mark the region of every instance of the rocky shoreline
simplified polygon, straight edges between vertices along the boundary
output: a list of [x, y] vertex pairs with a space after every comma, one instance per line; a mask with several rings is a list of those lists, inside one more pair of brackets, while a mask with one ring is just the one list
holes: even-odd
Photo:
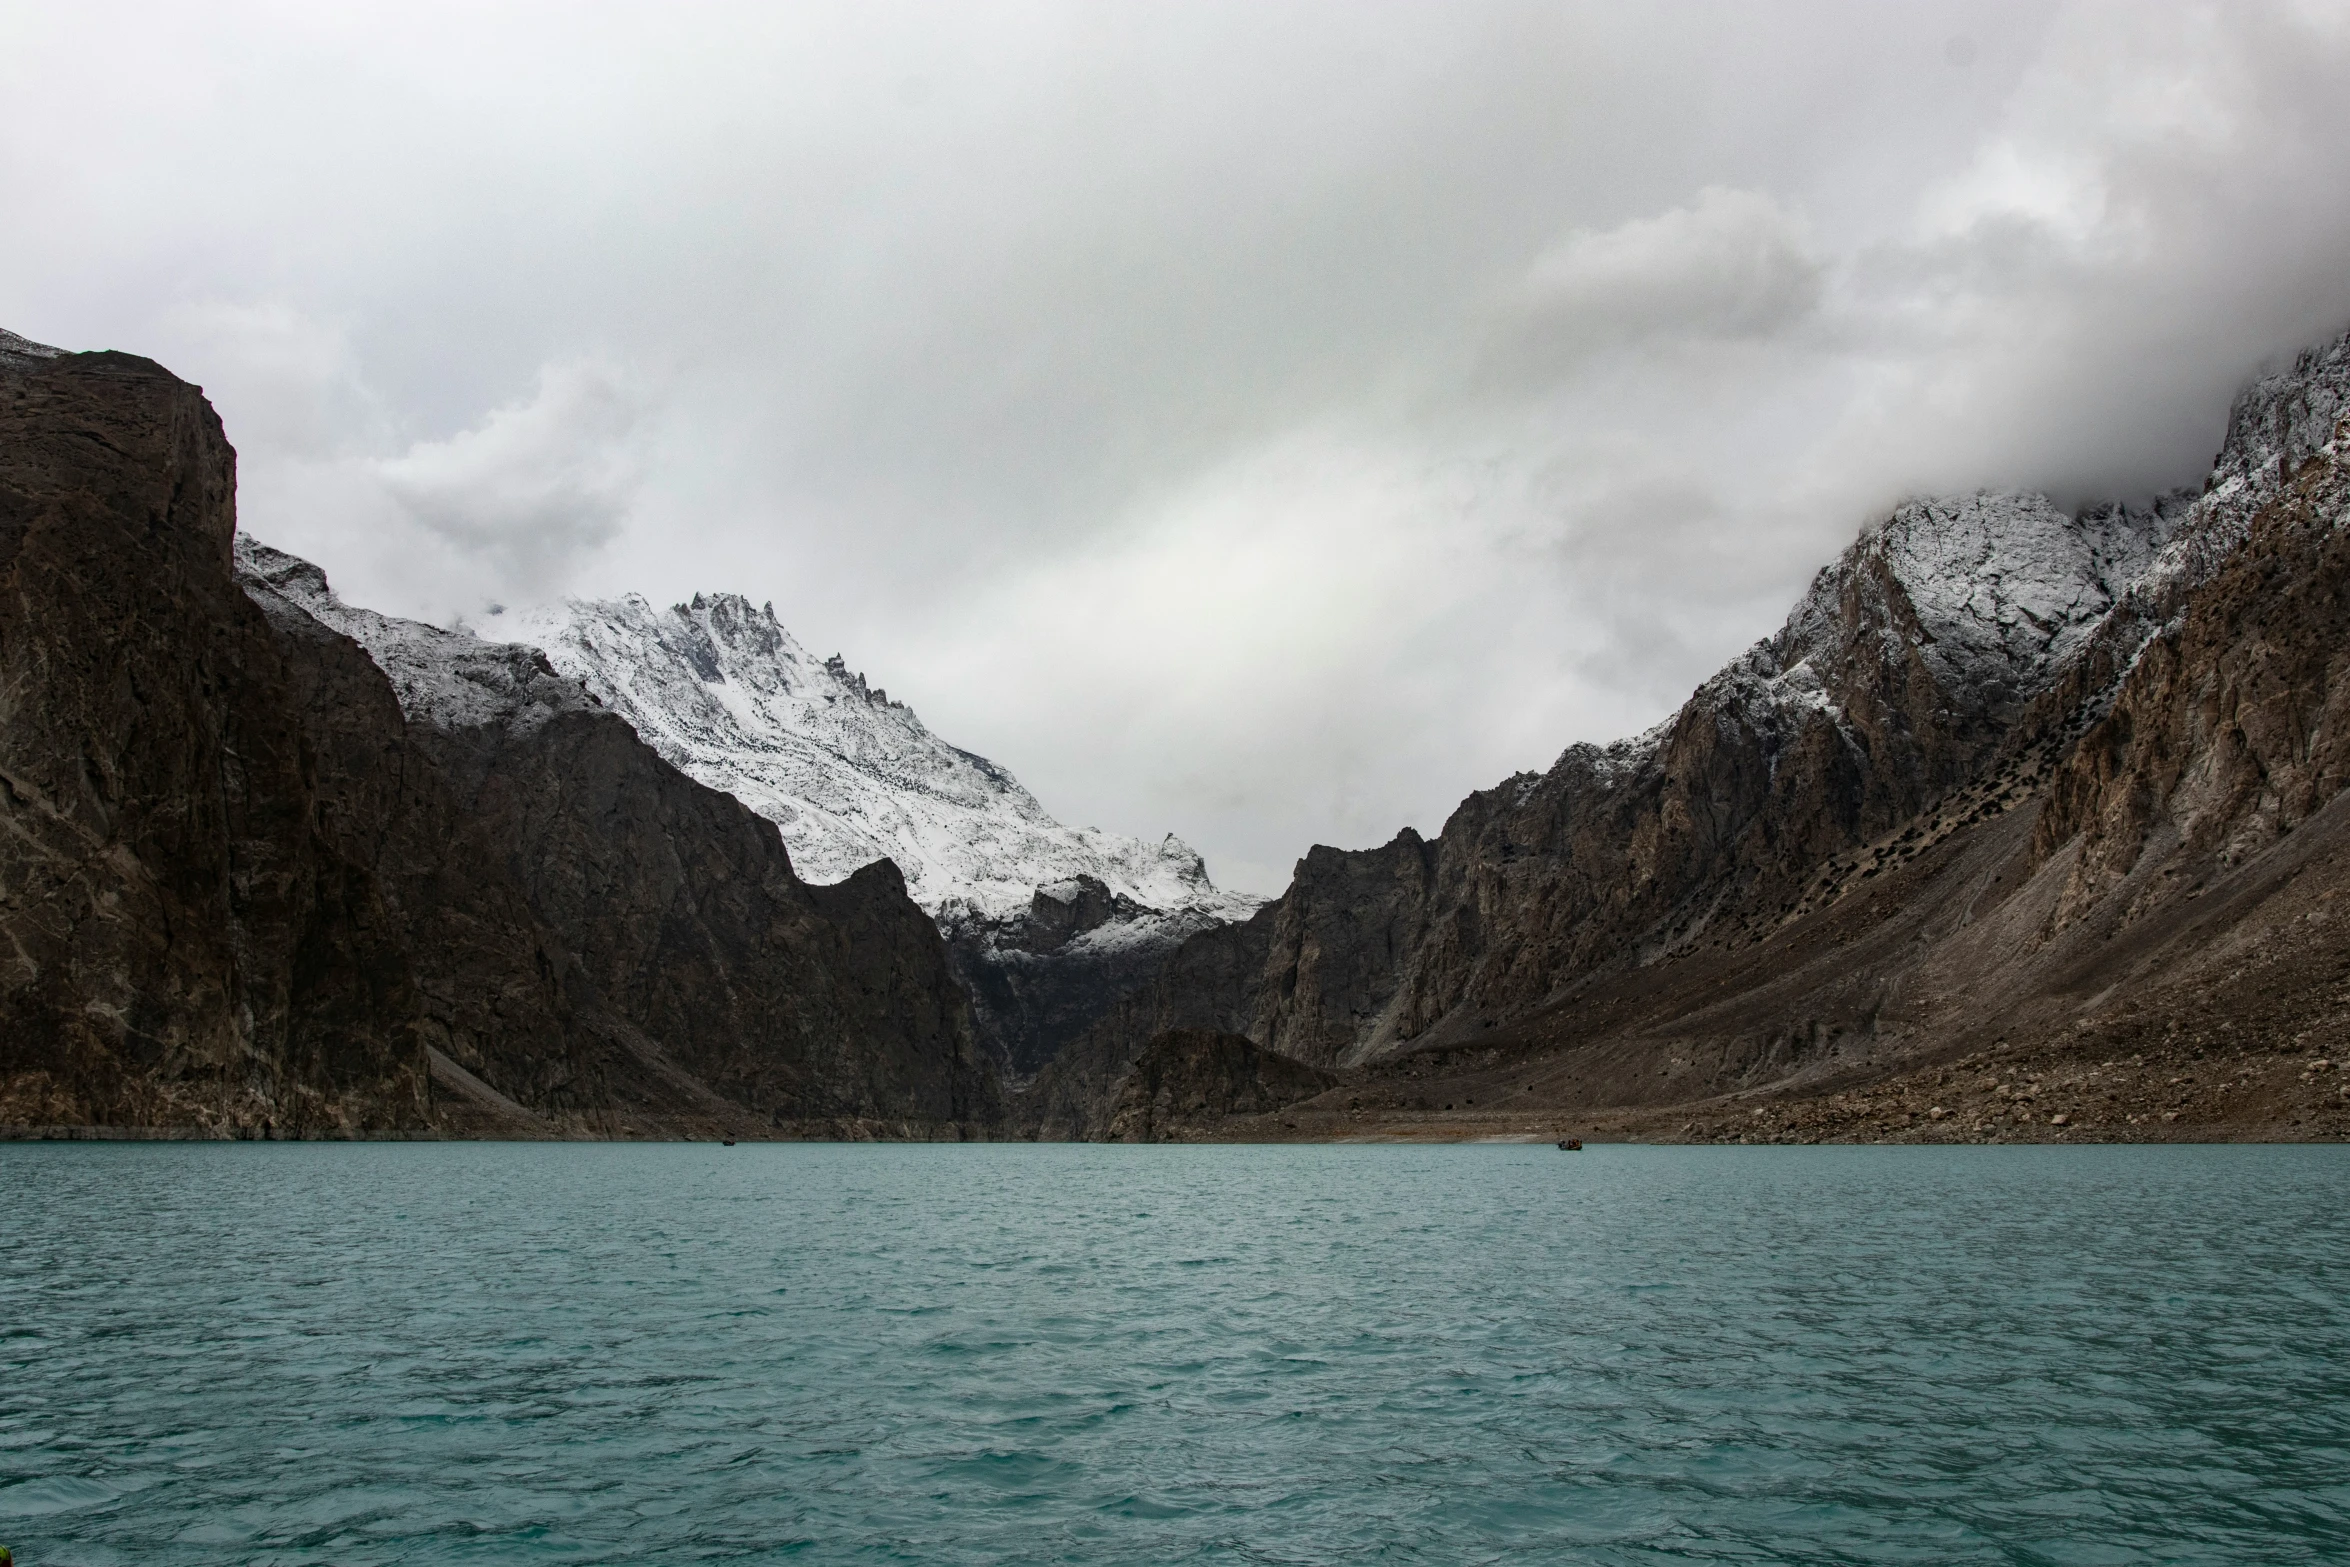
[[1225, 1142], [1546, 1142], [1573, 1136], [1591, 1143], [1941, 1145], [2350, 1142], [2350, 1098], [2340, 1066], [2325, 1057], [2262, 1054], [2249, 1060], [2191, 1055], [2053, 1059], [2017, 1052], [1967, 1058], [1944, 1067], [1815, 1096], [1763, 1093], [1653, 1110], [1597, 1109], [1576, 1113], [1462, 1109], [1411, 1116], [1371, 1116], [1307, 1104], [1225, 1121], [1182, 1140]]

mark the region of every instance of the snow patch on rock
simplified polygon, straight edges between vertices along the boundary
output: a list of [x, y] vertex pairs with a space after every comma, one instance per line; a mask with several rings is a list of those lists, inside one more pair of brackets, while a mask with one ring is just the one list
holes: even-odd
[[[2093, 507], [2071, 516], [2037, 493], [1986, 492], [1908, 502], [1868, 528], [1836, 561], [1820, 571], [1778, 631], [1756, 643], [1703, 683], [1680, 711], [1643, 733], [1602, 748], [1584, 743], [1567, 748], [1548, 777], [1585, 779], [1607, 790], [1620, 787], [1658, 764], [1679, 725], [1693, 715], [1769, 738], [1774, 770], [1780, 746], [1825, 720], [1852, 746], [1861, 746], [1847, 715], [1848, 683], [1880, 665], [1915, 655], [1952, 706], [1980, 714], [2012, 708], [2051, 685], [2132, 589], [2145, 580], [2188, 517], [2188, 497], [2175, 494], [2146, 505]], [[1520, 782], [1516, 794], [1521, 804], [1541, 785]]]
[[[2185, 499], [2175, 495], [2147, 505], [2093, 507], [2071, 516], [2040, 494], [1984, 491], [1908, 502], [1864, 531], [1837, 561], [1821, 571], [1778, 632], [1758, 643], [1700, 688], [1718, 710], [1767, 729], [1815, 715], [1847, 728], [1838, 683], [1852, 674], [1874, 636], [1882, 660], [1915, 655], [1955, 707], [1985, 713], [2026, 701], [2053, 683], [2117, 606], [2148, 574], [2185, 516]], [[1864, 642], [1847, 646], [1857, 629]]]
[[63, 357], [64, 350], [32, 341], [6, 329], [0, 329], [0, 365], [33, 360], [44, 360]]
[[833, 658], [813, 658], [767, 607], [718, 593], [660, 610], [638, 595], [498, 615], [488, 634], [530, 645], [632, 725], [658, 753], [698, 781], [731, 794], [778, 825], [800, 873], [812, 882], [836, 881], [878, 858], [895, 860], [915, 901], [946, 924], [1019, 918], [1040, 890], [1090, 876], [1143, 911], [1184, 916], [1186, 927], [1246, 917], [1262, 900], [1213, 887], [1200, 856], [1172, 835], [1153, 841], [1059, 824], [1009, 772], [932, 734], [912, 710]]
[[1867, 530], [1837, 562], [1821, 572], [1780, 633], [1766, 644], [1783, 669], [1815, 657], [1831, 663], [1845, 596], [1888, 582], [1898, 588], [1900, 602], [1881, 606], [1885, 634], [1913, 646], [1940, 687], [1958, 697], [1995, 701], [2034, 694], [2050, 683], [2151, 565], [2179, 519], [2176, 505], [2102, 506], [2069, 516], [2041, 494], [1983, 491], [1968, 495], [1910, 501]]
[[2193, 586], [2215, 573], [2247, 538], [2252, 516], [2283, 493], [2297, 471], [2321, 454], [2341, 461], [2350, 450], [2350, 334], [2327, 344], [2302, 351], [2289, 370], [2261, 379], [2242, 392], [2232, 405], [2227, 434], [2201, 493], [2190, 498], [2180, 525], [2148, 578], [2160, 586]]
[[235, 538], [235, 562], [245, 591], [264, 602], [272, 595], [358, 643], [389, 679], [406, 718], [448, 730], [505, 725], [527, 734], [557, 713], [592, 709], [596, 702], [578, 682], [564, 677], [533, 647], [495, 642], [347, 605], [332, 592], [324, 572], [313, 563], [259, 543], [241, 532]]

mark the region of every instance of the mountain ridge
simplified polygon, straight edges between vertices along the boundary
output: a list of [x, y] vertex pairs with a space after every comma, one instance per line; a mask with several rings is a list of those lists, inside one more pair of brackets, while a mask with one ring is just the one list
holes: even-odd
[[[2082, 770], [2148, 678], [2146, 662], [2208, 587], [2238, 568], [2295, 474], [2337, 463], [2350, 347], [2336, 341], [2243, 393], [2203, 490], [2065, 515], [2040, 497], [1994, 492], [1907, 504], [1874, 524], [1814, 580], [1782, 626], [1701, 685], [1674, 716], [1644, 735], [1606, 747], [1571, 745], [1551, 768], [1469, 795], [1432, 841], [1407, 831], [1377, 850], [1310, 850], [1283, 896], [1248, 922], [1195, 937], [1039, 1079], [1018, 1110], [1034, 1135], [1103, 1135], [1126, 1067], [1149, 1039], [1177, 1027], [1232, 1033], [1311, 1065], [1379, 1074], [1380, 1063], [1527, 1034], [1590, 1042], [1566, 1016], [1582, 997], [1629, 986], [1669, 1009], [1668, 969], [1690, 1005], [1721, 978], [1710, 967], [1835, 915], [1855, 895], [2019, 812], [2071, 844], [2100, 812], [2122, 832], [2152, 761], [2141, 754], [2092, 788]], [[1796, 1068], [1786, 1040], [1816, 1031], [1796, 1018], [1721, 1048], [1729, 1057]], [[2029, 883], [2063, 851], [2096, 864], [2095, 843], [2081, 851], [2041, 842], [2014, 871]], [[2048, 917], [2077, 920], [2112, 889], [2084, 886]], [[1885, 1010], [1814, 1004], [1850, 1019], [1821, 1029], [1877, 1028]]]
[[[69, 355], [0, 335], [0, 684], [13, 703], [0, 752], [0, 1124], [262, 1135], [996, 1135], [1180, 1138], [1601, 1134], [1734, 1140], [2350, 1135], [2350, 777], [2350, 337], [2246, 388], [2201, 490], [2066, 514], [2040, 496], [1987, 490], [1896, 507], [1817, 574], [1785, 618], [1649, 731], [1468, 795], [1433, 839], [1407, 829], [1374, 850], [1309, 849], [1282, 897], [1224, 923], [1189, 851], [1059, 828], [1001, 767], [947, 745], [839, 660], [809, 660], [767, 610], [725, 594], [627, 614], [667, 661], [616, 660], [649, 681], [631, 718], [540, 647], [439, 629], [342, 604], [318, 568], [238, 534], [233, 453], [200, 392], [134, 355]], [[838, 716], [830, 758], [894, 800], [947, 800], [1093, 862], [1008, 853], [986, 896], [915, 903], [893, 858], [821, 885], [800, 878], [774, 821], [672, 765], [641, 730], [745, 735], [770, 696]], [[1157, 876], [1192, 901], [1172, 943]], [[1037, 866], [1073, 874], [1019, 891]]]
[[730, 794], [777, 825], [803, 874], [822, 883], [887, 857], [902, 869], [911, 895], [936, 918], [970, 997], [980, 1043], [1014, 1080], [1025, 1079], [1185, 936], [1253, 911], [1263, 900], [1215, 888], [1199, 855], [1171, 834], [1157, 842], [1059, 824], [1003, 766], [937, 738], [911, 710], [834, 657], [815, 660], [765, 606], [732, 594], [699, 594], [664, 611], [638, 596], [500, 613], [492, 630], [499, 639], [535, 647], [687, 775]]

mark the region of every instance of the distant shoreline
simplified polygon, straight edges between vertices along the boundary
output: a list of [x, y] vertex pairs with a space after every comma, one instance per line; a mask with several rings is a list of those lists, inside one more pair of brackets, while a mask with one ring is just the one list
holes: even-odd
[[[1789, 1147], [2126, 1146], [2283, 1146], [2350, 1145], [2340, 1133], [2295, 1134], [2283, 1128], [2205, 1126], [2163, 1129], [2172, 1135], [2149, 1135], [2145, 1128], [2128, 1128], [2130, 1135], [2105, 1135], [2085, 1130], [2082, 1135], [2047, 1137], [1961, 1135], [1863, 1138], [1807, 1137], [1742, 1138], [1590, 1132], [1578, 1133], [1588, 1147], [1623, 1146]], [[576, 1134], [520, 1137], [431, 1130], [222, 1130], [169, 1126], [44, 1126], [0, 1124], [0, 1144], [79, 1142], [130, 1143], [393, 1143], [686, 1145], [723, 1143], [712, 1136]], [[1407, 1125], [1309, 1135], [1239, 1135], [1122, 1143], [1007, 1137], [737, 1136], [735, 1144], [880, 1145], [937, 1146], [941, 1144], [1172, 1147], [1329, 1146], [1333, 1147], [1546, 1146], [1557, 1140], [1544, 1133], [1497, 1133], [1475, 1129]]]

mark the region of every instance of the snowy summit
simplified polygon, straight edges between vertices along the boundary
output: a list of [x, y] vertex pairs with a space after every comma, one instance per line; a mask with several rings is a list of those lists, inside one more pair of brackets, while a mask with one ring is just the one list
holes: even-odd
[[1213, 887], [1199, 854], [1170, 834], [1157, 842], [1058, 823], [1003, 767], [934, 736], [912, 710], [834, 658], [814, 659], [772, 613], [733, 594], [697, 595], [688, 603], [658, 610], [638, 595], [499, 614], [483, 634], [537, 645], [553, 665], [626, 719], [666, 759], [698, 781], [731, 794], [778, 825], [798, 871], [811, 882], [834, 882], [880, 857], [895, 860], [915, 900], [944, 923], [969, 914], [996, 921], [1026, 912], [1036, 893], [1089, 877], [1143, 909], [1207, 922], [1246, 917], [1262, 900]]

